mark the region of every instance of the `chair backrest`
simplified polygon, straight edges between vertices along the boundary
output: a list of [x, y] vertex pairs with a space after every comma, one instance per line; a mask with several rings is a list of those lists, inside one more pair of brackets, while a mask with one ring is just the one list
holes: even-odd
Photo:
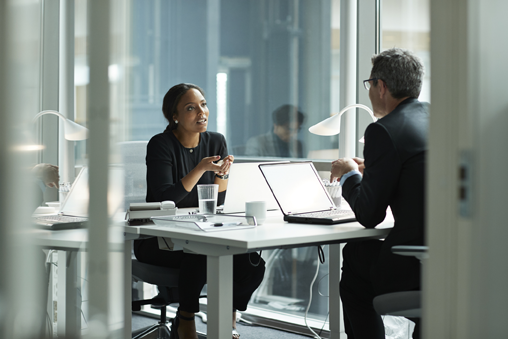
[[146, 181], [146, 164], [145, 160], [146, 156], [146, 148], [148, 141], [129, 141], [127, 142], [122, 142], [118, 144], [121, 157], [121, 161], [125, 169], [125, 183], [124, 187], [125, 197], [125, 209], [127, 209], [130, 203], [139, 202], [145, 202], [146, 198], [146, 192], [147, 188]]
[[162, 267], [139, 262], [138, 260], [133, 258], [132, 261], [132, 276], [135, 281], [140, 281], [154, 285], [157, 285], [159, 293], [157, 296], [151, 299], [138, 300], [134, 300], [132, 304], [133, 310], [140, 310], [141, 305], [149, 304], [164, 305], [168, 305], [179, 301], [178, 283], [179, 279], [180, 269], [174, 268]]

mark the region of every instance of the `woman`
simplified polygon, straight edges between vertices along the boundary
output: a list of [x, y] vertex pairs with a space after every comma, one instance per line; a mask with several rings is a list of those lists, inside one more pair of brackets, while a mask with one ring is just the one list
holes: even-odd
[[[229, 168], [234, 159], [232, 155], [227, 155], [226, 139], [221, 134], [207, 131], [207, 127], [209, 112], [202, 89], [192, 84], [178, 84], [170, 89], [164, 97], [162, 111], [169, 124], [164, 132], [153, 137], [148, 144], [146, 160], [147, 168], [147, 202], [157, 202], [167, 200], [173, 200], [178, 208], [198, 206], [197, 184], [219, 184], [218, 205], [224, 202]], [[171, 338], [190, 339], [198, 339], [193, 314], [199, 311], [199, 295], [206, 281], [206, 256], [173, 251], [159, 250], [157, 238], [135, 240], [134, 249], [137, 259], [141, 262], [167, 267], [180, 268], [179, 289], [180, 305], [171, 332]], [[252, 294], [262, 281], [265, 269], [264, 260], [256, 253], [251, 254], [237, 255], [233, 256], [233, 339], [240, 338], [236, 328], [236, 310], [245, 310]]]

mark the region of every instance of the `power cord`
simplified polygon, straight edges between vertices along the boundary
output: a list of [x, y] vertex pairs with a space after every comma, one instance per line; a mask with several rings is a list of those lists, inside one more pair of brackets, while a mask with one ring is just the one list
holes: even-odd
[[319, 334], [320, 336], [322, 332], [326, 323], [327, 318], [328, 320], [329, 313], [330, 312], [328, 312], [324, 322], [323, 321], [323, 325], [319, 332]]
[[[318, 339], [323, 339], [308, 325], [307, 321], [307, 317], [308, 313], [312, 300], [312, 289], [315, 282], [317, 278], [319, 272], [319, 268], [320, 266], [318, 262], [315, 274], [312, 281], [310, 285], [310, 293], [309, 300], [305, 313], [304, 319], [306, 327], [307, 327], [314, 336], [313, 338]], [[318, 259], [322, 264], [324, 261], [324, 254], [323, 250], [321, 246], [318, 246]], [[325, 322], [326, 324], [326, 320], [325, 318]]]
[[321, 296], [325, 297], [329, 297], [329, 295], [325, 295], [320, 292], [319, 287], [320, 282], [325, 278], [329, 276], [329, 274], [327, 274], [325, 275], [319, 279], [317, 283], [318, 285], [318, 294]]

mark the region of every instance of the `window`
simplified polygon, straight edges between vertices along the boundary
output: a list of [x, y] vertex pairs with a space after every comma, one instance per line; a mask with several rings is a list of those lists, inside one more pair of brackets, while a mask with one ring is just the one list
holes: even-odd
[[192, 82], [205, 90], [210, 111], [209, 130], [220, 132], [226, 136], [229, 152], [236, 156], [308, 158], [309, 152], [337, 147], [336, 139], [314, 136], [307, 132], [308, 127], [330, 115], [332, 102], [336, 106], [338, 94], [331, 94], [337, 89], [332, 84], [331, 75], [338, 72], [337, 38], [334, 42], [332, 57], [331, 1], [253, 0], [248, 1], [226, 0], [217, 1], [185, 0], [160, 2], [134, 0], [132, 4], [130, 61], [130, 108], [126, 134], [128, 140], [147, 140], [164, 130], [167, 124], [161, 111], [163, 97], [170, 87], [181, 82]]
[[422, 89], [419, 100], [430, 102], [430, 9], [429, 0], [384, 0], [382, 3], [382, 49], [385, 50], [394, 47], [398, 47], [411, 50], [422, 59], [425, 71]]

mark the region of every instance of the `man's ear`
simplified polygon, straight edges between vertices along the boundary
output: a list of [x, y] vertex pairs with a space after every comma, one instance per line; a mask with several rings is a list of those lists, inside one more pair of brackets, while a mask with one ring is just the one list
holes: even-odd
[[381, 99], [384, 98], [388, 91], [386, 84], [383, 80], [379, 79], [378, 80], [378, 85], [377, 87], [379, 95]]

